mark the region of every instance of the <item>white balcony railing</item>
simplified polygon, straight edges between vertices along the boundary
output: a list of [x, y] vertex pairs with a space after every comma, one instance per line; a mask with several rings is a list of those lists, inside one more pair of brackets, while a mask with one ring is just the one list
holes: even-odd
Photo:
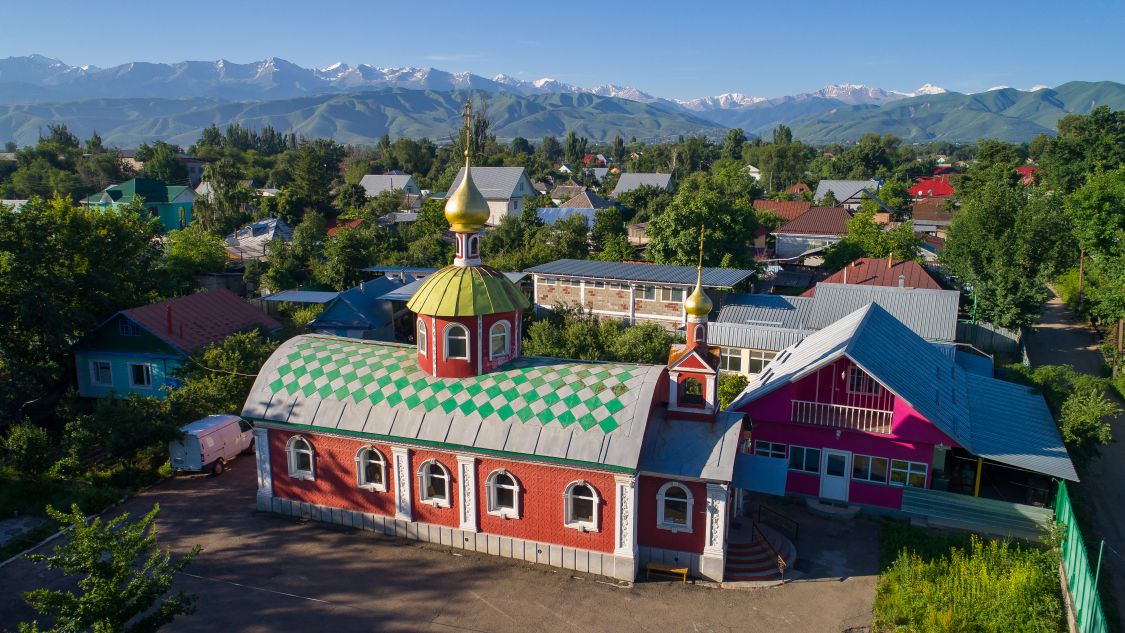
[[892, 411], [798, 400], [793, 400], [791, 404], [791, 422], [817, 425], [850, 430], [886, 434], [891, 433]]

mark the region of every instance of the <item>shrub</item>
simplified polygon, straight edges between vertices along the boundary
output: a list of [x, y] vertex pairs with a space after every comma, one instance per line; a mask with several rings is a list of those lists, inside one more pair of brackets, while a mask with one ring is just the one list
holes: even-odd
[[737, 373], [721, 373], [719, 378], [718, 393], [720, 404], [720, 408], [725, 408], [738, 397], [748, 384], [749, 380], [745, 375]]
[[8, 435], [3, 442], [4, 449], [4, 461], [10, 466], [23, 475], [36, 478], [45, 472], [51, 464], [52, 450], [50, 439], [46, 430], [28, 422], [12, 425]]

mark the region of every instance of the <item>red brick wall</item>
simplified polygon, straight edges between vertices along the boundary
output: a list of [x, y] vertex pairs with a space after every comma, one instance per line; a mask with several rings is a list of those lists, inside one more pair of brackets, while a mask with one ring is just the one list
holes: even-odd
[[[479, 528], [482, 532], [599, 551], [610, 552], [614, 549], [615, 485], [614, 477], [610, 474], [496, 459], [479, 459], [477, 466], [477, 501]], [[564, 490], [569, 483], [583, 479], [595, 488], [601, 500], [599, 511], [599, 532], [584, 532], [564, 527]], [[520, 487], [520, 519], [504, 519], [487, 513], [487, 477], [497, 469], [505, 469], [518, 480]]]
[[682, 482], [689, 490], [693, 498], [691, 509], [692, 517], [692, 532], [675, 532], [658, 528], [657, 495], [660, 489], [669, 479], [647, 476], [641, 476], [638, 485], [638, 544], [644, 546], [657, 547], [687, 552], [702, 553], [705, 541], [705, 531], [707, 523], [706, 504], [706, 487], [704, 483], [691, 481]]
[[[457, 467], [456, 458], [452, 455], [435, 451], [419, 450], [411, 450], [409, 462], [409, 473], [412, 478], [411, 486], [412, 492], [413, 520], [421, 522], [457, 528], [460, 524], [459, 515], [460, 500], [458, 493], [459, 480], [457, 474]], [[435, 459], [445, 467], [449, 474], [450, 504], [448, 508], [442, 508], [422, 503], [420, 484], [417, 473], [422, 464], [431, 459]]]
[[[270, 458], [273, 490], [274, 495], [282, 498], [390, 516], [395, 515], [394, 480], [391, 450], [389, 446], [339, 438], [307, 434], [302, 434], [313, 447], [315, 481], [292, 479], [288, 476], [288, 464], [285, 444], [294, 433], [271, 429], [269, 433]], [[387, 492], [376, 492], [358, 488], [355, 457], [361, 447], [373, 445], [382, 455], [386, 463]]]

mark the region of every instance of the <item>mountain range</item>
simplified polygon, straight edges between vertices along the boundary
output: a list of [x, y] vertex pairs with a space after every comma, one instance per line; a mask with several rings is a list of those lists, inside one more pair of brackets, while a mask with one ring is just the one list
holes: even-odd
[[453, 73], [431, 68], [392, 68], [339, 63], [311, 70], [277, 58], [251, 63], [189, 61], [171, 64], [136, 62], [103, 69], [90, 66], [72, 66], [48, 57], [33, 55], [0, 59], [0, 139], [33, 144], [46, 124], [65, 121], [80, 137], [97, 130], [107, 142], [124, 147], [159, 138], [187, 146], [207, 124], [267, 125], [312, 137], [330, 137], [345, 143], [372, 143], [382, 135], [446, 139], [458, 126], [458, 104], [472, 93], [488, 93], [488, 113], [498, 137], [562, 135], [572, 130], [599, 143], [620, 136], [650, 141], [694, 134], [721, 137], [728, 128], [739, 127], [751, 135], [767, 135], [780, 122], [790, 126], [796, 138], [813, 143], [851, 142], [867, 132], [894, 134], [912, 142], [933, 140], [970, 141], [985, 137], [1024, 142], [1042, 132], [1052, 133], [1057, 119], [1069, 113], [1083, 113], [1100, 104], [1125, 109], [1125, 86], [1112, 82], [1071, 82], [1051, 89], [1038, 86], [1028, 91], [999, 87], [977, 94], [954, 93], [928, 83], [909, 93], [855, 84], [838, 84], [798, 95], [767, 98], [737, 92], [686, 100], [660, 98], [632, 87], [611, 84], [584, 88], [547, 78], [529, 81], [501, 74], [490, 79], [469, 73]]

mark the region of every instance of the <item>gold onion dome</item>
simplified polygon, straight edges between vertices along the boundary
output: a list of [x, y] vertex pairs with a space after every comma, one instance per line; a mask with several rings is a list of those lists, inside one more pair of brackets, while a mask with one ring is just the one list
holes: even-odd
[[468, 151], [466, 150], [464, 176], [456, 190], [448, 197], [444, 210], [445, 217], [450, 224], [454, 232], [464, 233], [479, 232], [490, 218], [490, 212], [487, 201], [477, 188], [472, 179]]
[[701, 271], [700, 269], [696, 286], [692, 294], [688, 296], [684, 303], [684, 308], [687, 315], [692, 317], [701, 318], [707, 317], [713, 309], [713, 304], [711, 300], [704, 291], [701, 284]]

